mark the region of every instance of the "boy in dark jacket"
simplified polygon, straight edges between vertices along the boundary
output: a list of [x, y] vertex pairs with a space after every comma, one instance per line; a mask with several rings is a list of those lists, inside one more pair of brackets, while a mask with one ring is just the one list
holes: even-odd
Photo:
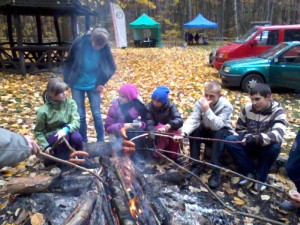
[[[149, 131], [155, 131], [165, 133], [180, 134], [179, 130], [183, 124], [183, 121], [181, 116], [177, 109], [173, 103], [169, 101], [168, 96], [170, 89], [165, 86], [158, 86], [154, 91], [152, 95], [152, 101], [146, 106], [147, 110], [147, 127]], [[159, 149], [171, 151], [175, 153], [179, 153], [179, 144], [174, 141], [173, 138], [161, 137], [156, 137], [155, 139], [156, 143], [156, 147], [159, 151]], [[166, 155], [171, 159], [176, 160], [178, 155], [176, 154], [170, 153]], [[158, 153], [154, 153], [153, 156], [155, 158], [160, 158], [160, 155]]]
[[[239, 165], [241, 173], [253, 179], [253, 177], [262, 182], [266, 182], [269, 171], [280, 153], [282, 141], [284, 137], [286, 126], [286, 115], [284, 110], [281, 106], [280, 102], [273, 100], [270, 87], [266, 84], [258, 83], [250, 91], [250, 96], [252, 103], [245, 106], [240, 113], [237, 123], [236, 130], [239, 136], [233, 135], [229, 136], [225, 139], [228, 141], [243, 141], [243, 144], [225, 143], [225, 146], [230, 153], [235, 159]], [[263, 191], [267, 186], [255, 182], [254, 189], [257, 191]], [[244, 179], [239, 182], [240, 185], [245, 185], [249, 183], [249, 179]], [[258, 162], [256, 165], [250, 157], [251, 154], [258, 158]]]

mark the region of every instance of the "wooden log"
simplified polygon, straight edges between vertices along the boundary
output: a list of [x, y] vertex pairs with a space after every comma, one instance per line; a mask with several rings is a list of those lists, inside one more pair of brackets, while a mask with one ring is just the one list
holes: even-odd
[[47, 175], [42, 175], [44, 176], [37, 175], [39, 176], [31, 177], [24, 177], [14, 178], [8, 182], [0, 189], [0, 193], [8, 192], [12, 194], [28, 194], [36, 192], [43, 192], [47, 190], [50, 185], [56, 177], [52, 177]]
[[77, 205], [73, 211], [67, 218], [64, 222], [63, 225], [82, 225], [87, 223], [90, 219], [90, 215], [91, 215], [94, 208], [94, 204], [97, 198], [97, 194], [93, 192], [89, 192], [81, 195]]

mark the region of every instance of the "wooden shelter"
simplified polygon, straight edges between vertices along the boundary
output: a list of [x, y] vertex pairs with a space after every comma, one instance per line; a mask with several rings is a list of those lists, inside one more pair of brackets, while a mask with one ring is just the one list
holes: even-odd
[[[0, 71], [6, 71], [23, 74], [32, 73], [43, 70], [50, 71], [54, 68], [61, 65], [66, 57], [71, 44], [79, 33], [79, 28], [80, 24], [78, 22], [82, 17], [84, 21], [85, 31], [90, 30], [90, 17], [97, 14], [84, 6], [77, 0], [0, 0], [0, 15], [7, 26], [5, 30], [5, 38], [0, 41]], [[47, 37], [48, 33], [52, 37]]]

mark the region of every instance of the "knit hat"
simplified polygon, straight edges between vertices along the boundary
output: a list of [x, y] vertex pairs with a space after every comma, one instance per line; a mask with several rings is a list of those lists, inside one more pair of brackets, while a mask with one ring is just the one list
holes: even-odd
[[152, 99], [154, 99], [164, 104], [168, 101], [168, 95], [170, 91], [171, 90], [167, 87], [162, 85], [163, 86], [158, 86], [154, 91], [152, 95]]
[[129, 100], [131, 101], [137, 99], [138, 97], [138, 91], [137, 87], [131, 84], [126, 84], [122, 85], [119, 91], [119, 93], [125, 97]]

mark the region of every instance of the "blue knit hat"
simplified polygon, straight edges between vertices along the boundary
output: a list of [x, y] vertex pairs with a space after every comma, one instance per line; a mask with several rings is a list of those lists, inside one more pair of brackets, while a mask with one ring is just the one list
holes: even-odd
[[158, 86], [154, 91], [152, 95], [152, 99], [154, 99], [164, 104], [168, 101], [168, 95], [170, 91], [171, 90], [167, 87], [162, 85], [163, 86]]

